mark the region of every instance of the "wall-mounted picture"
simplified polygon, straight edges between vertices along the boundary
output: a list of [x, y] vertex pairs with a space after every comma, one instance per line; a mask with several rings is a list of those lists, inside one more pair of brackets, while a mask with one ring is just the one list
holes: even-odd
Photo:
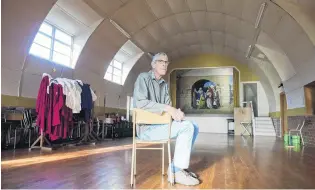
[[229, 114], [233, 113], [234, 104], [233, 95], [233, 68], [205, 68], [203, 69], [184, 69], [176, 71], [177, 99], [177, 103], [178, 107], [182, 109], [186, 113], [196, 113], [225, 114]]

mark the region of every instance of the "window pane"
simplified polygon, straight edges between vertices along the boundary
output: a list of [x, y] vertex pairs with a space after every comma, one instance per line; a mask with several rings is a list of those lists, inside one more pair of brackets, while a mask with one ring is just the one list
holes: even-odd
[[107, 73], [107, 71], [104, 78], [107, 80], [112, 81], [112, 74], [111, 73]]
[[115, 60], [114, 61], [114, 65], [113, 63], [114, 67], [121, 69], [122, 65], [121, 63]]
[[63, 44], [57, 41], [55, 41], [54, 46], [54, 51], [56, 51], [63, 54], [67, 55], [69, 58], [71, 55], [71, 49], [70, 47]]
[[69, 35], [63, 32], [60, 32], [62, 31], [56, 29], [55, 34], [55, 38], [59, 40], [64, 43], [69, 44], [67, 45], [71, 45], [72, 41], [72, 37]]
[[34, 40], [35, 43], [39, 44], [48, 48], [51, 48], [52, 39], [42, 34], [38, 33], [37, 34]]
[[113, 82], [120, 84], [121, 84], [121, 78], [122, 77], [118, 76], [113, 75]]
[[109, 73], [113, 73], [113, 67], [110, 65], [109, 64], [107, 71]]
[[55, 62], [66, 66], [70, 66], [70, 57], [63, 55], [57, 52], [53, 52], [53, 61]]
[[49, 49], [39, 45], [35, 43], [33, 43], [30, 49], [30, 54], [31, 54], [44, 58], [49, 60], [50, 56], [50, 51]]
[[50, 36], [52, 36], [52, 30], [53, 30], [52, 26], [49, 25], [45, 23], [42, 23], [42, 24], [39, 30], [40, 31]]
[[121, 75], [121, 70], [114, 68], [114, 75], [121, 76], [122, 74]]

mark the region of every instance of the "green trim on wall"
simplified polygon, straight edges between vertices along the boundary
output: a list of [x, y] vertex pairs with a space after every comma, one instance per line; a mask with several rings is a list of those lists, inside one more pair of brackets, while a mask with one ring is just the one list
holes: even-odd
[[[126, 113], [126, 109], [114, 108], [106, 107], [105, 109], [105, 113], [117, 113], [121, 115], [125, 115]], [[104, 113], [104, 107], [100, 106], [95, 106], [94, 109], [94, 115], [96, 116], [105, 114]]]
[[269, 113], [269, 117], [276, 118], [280, 118], [281, 116], [281, 112], [280, 111], [278, 112], [271, 112]]
[[1, 95], [1, 106], [6, 107], [20, 107], [31, 108], [35, 108], [36, 106], [36, 100], [35, 98], [19, 97], [17, 96]]
[[[5, 95], [1, 95], [1, 106], [4, 107], [16, 107], [35, 108], [36, 106], [36, 99], [34, 98], [21, 97]], [[113, 113], [126, 114], [126, 109], [114, 108], [106, 107], [105, 110], [106, 113]], [[95, 106], [94, 109], [94, 114], [96, 115], [100, 115], [104, 114], [104, 107], [100, 106]]]
[[306, 115], [306, 109], [305, 107], [301, 107], [301, 108], [288, 109], [287, 112], [287, 116], [299, 116]]
[[[307, 115], [306, 112], [306, 108], [304, 107], [300, 107], [302, 108], [298, 108], [290, 109], [286, 110], [287, 117], [288, 116], [302, 116]], [[275, 118], [280, 118], [281, 116], [281, 112], [279, 111], [277, 112], [270, 112], [269, 115], [270, 117]]]

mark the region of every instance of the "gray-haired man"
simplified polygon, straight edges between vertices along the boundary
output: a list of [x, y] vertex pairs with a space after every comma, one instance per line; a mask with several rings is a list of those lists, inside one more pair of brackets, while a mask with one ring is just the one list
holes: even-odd
[[[152, 67], [151, 71], [139, 75], [135, 83], [133, 96], [134, 102], [134, 107], [142, 109], [159, 114], [166, 112], [170, 114], [174, 120], [171, 127], [171, 138], [176, 138], [176, 144], [174, 156], [174, 160], [172, 164], [172, 168], [175, 173], [175, 182], [186, 185], [196, 185], [200, 183], [197, 177], [197, 175], [192, 172], [188, 171], [191, 151], [199, 131], [197, 124], [189, 121], [184, 120], [185, 115], [182, 111], [171, 106], [171, 102], [170, 98], [168, 85], [162, 77], [166, 74], [168, 65], [169, 64], [168, 57], [165, 53], [158, 53], [153, 58], [151, 63]], [[139, 139], [146, 140], [162, 140], [168, 138], [168, 125], [147, 125], [137, 128], [137, 133]], [[171, 167], [169, 167], [168, 174], [170, 171]]]

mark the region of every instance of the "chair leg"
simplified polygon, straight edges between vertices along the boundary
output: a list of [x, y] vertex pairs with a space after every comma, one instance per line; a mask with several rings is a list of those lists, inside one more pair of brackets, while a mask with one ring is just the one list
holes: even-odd
[[163, 142], [162, 149], [162, 175], [163, 177], [165, 175], [164, 166], [165, 168], [164, 163], [164, 149], [165, 145]]
[[134, 166], [134, 176], [138, 175], [137, 174], [137, 168], [136, 170], [137, 166], [137, 155], [136, 146], [135, 144], [134, 155], [135, 155], [134, 158], [134, 163], [135, 161]]
[[79, 135], [77, 136], [81, 137], [81, 126], [80, 124], [78, 129], [80, 129], [78, 131]]
[[8, 144], [12, 143], [11, 142], [11, 124], [10, 124], [8, 132]]
[[168, 145], [168, 152], [169, 166], [171, 169], [170, 173], [171, 177], [170, 175], [171, 183], [170, 181], [171, 185], [174, 185], [175, 181], [174, 183], [175, 179], [174, 181], [174, 176], [173, 167], [171, 165], [171, 153], [170, 144], [170, 140], [169, 138]]
[[15, 130], [14, 143], [14, 150], [16, 147], [16, 130], [17, 132], [16, 128]]
[[31, 147], [30, 142], [31, 144], [31, 134], [32, 130], [30, 128], [29, 130], [29, 149]]
[[303, 136], [300, 130], [300, 138], [301, 136], [303, 147], [304, 145], [304, 141]]
[[134, 163], [135, 158], [134, 155], [135, 157], [134, 153], [135, 145], [133, 142], [132, 151], [132, 155], [131, 170], [131, 186], [135, 185], [134, 184], [134, 165], [135, 161]]

